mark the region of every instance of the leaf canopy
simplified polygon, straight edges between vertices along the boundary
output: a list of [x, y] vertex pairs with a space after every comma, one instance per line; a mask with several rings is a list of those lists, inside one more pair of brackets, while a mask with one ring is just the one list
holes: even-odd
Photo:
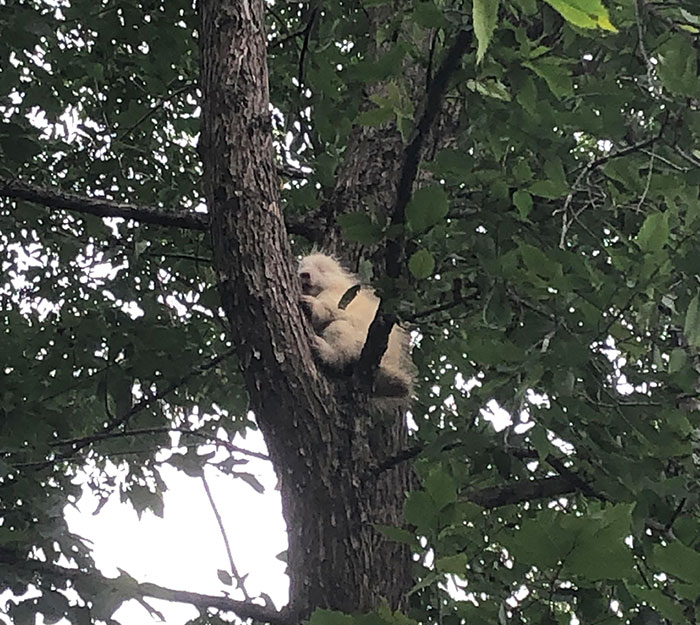
[[[415, 462], [422, 486], [406, 499], [406, 532], [385, 530], [390, 539], [414, 540], [416, 581], [408, 615], [377, 614], [374, 622], [570, 623], [680, 623], [698, 620], [700, 529], [697, 404], [700, 325], [697, 278], [700, 265], [700, 120], [697, 40], [700, 12], [695, 2], [635, 3], [624, 0], [473, 0], [408, 0], [400, 2], [274, 3], [267, 11], [273, 135], [283, 180], [284, 211], [298, 253], [311, 249], [317, 225], [330, 218], [347, 240], [371, 247], [404, 237], [409, 251], [402, 283], [387, 286], [399, 313], [414, 321], [418, 341], [412, 356], [419, 370], [412, 442], [422, 450]], [[252, 475], [196, 448], [230, 447], [235, 435], [255, 426], [222, 315], [208, 239], [203, 232], [78, 213], [10, 197], [0, 200], [2, 343], [0, 401], [0, 583], [20, 596], [31, 582], [42, 595], [7, 608], [17, 623], [41, 612], [46, 621], [102, 622], [139, 589], [123, 574], [113, 595], [104, 593], [87, 544], [67, 528], [61, 509], [81, 495], [76, 470], [107, 496], [119, 496], [137, 509], [162, 513], [162, 463], [196, 476], [205, 461], [258, 487]], [[0, 177], [170, 211], [204, 211], [196, 146], [199, 121], [197, 18], [189, 1], [109, 3], [72, 0], [63, 3], [7, 2], [0, 16]], [[457, 31], [473, 28], [476, 39], [454, 74], [403, 225], [391, 224], [391, 203], [373, 194], [385, 174], [401, 165], [396, 149], [376, 147], [374, 177], [346, 183], [357, 192], [338, 205], [339, 171], [356, 136], [399, 136], [403, 147], [413, 135], [425, 87]], [[70, 582], [50, 575], [29, 579], [19, 564], [39, 551], [52, 563], [67, 556], [86, 574]], [[313, 615], [315, 625], [362, 619], [326, 611]], [[571, 479], [572, 488], [563, 495], [546, 494], [551, 478]], [[70, 585], [93, 602], [89, 609], [58, 592]], [[368, 271], [383, 285], [382, 267], [376, 263]], [[493, 427], [498, 414], [510, 424]]]

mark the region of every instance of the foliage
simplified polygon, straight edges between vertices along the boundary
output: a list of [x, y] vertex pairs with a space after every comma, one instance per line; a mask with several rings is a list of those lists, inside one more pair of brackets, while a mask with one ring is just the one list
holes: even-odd
[[[348, 239], [370, 246], [392, 237], [405, 237], [410, 253], [405, 283], [381, 286], [398, 291], [399, 313], [415, 324], [420, 339], [412, 355], [421, 372], [413, 414], [421, 488], [408, 497], [405, 517], [414, 530], [384, 528], [391, 539], [407, 541], [419, 556], [408, 618], [453, 623], [588, 623], [679, 623], [696, 621], [700, 580], [697, 427], [700, 224], [700, 83], [697, 66], [700, 13], [692, 0], [669, 4], [594, 0], [369, 1], [276, 2], [267, 7], [273, 124], [281, 169], [298, 168], [282, 189], [288, 223], [319, 222], [318, 209], [331, 199], [353, 128], [396, 128], [409, 141], [423, 93], [416, 90], [415, 71], [432, 73], [460, 27], [474, 28], [476, 40], [451, 81], [433, 151], [428, 149], [404, 226], [390, 225], [389, 208], [370, 203], [337, 219]], [[77, 623], [108, 616], [135, 587], [123, 574], [113, 596], [90, 591], [99, 585], [87, 545], [67, 530], [61, 508], [78, 497], [77, 474], [104, 498], [116, 494], [139, 510], [161, 511], [159, 467], [164, 462], [195, 474], [207, 458], [197, 454], [199, 439], [227, 447], [236, 433], [254, 426], [247, 413], [247, 397], [222, 321], [207, 237], [199, 232], [90, 216], [5, 198], [0, 206], [2, 337], [0, 427], [0, 564], [1, 584], [19, 594], [30, 584], [43, 591], [40, 599], [11, 608], [13, 618], [40, 611], [49, 623], [66, 614]], [[199, 207], [197, 19], [190, 2], [149, 0], [44, 2], [7, 0], [0, 14], [0, 176], [174, 211]], [[578, 486], [565, 496], [479, 506], [473, 492], [532, 481], [554, 475], [570, 476]], [[94, 602], [90, 610], [64, 598], [65, 579], [27, 572], [21, 565], [32, 554], [52, 564], [63, 555], [89, 575], [74, 585]], [[498, 432], [489, 421], [498, 406], [513, 422]], [[314, 624], [354, 620], [348, 616], [318, 613]], [[235, 474], [240, 457], [220, 461], [219, 470]], [[386, 613], [374, 619], [389, 623], [407, 618]], [[315, 242], [296, 236], [299, 251]]]

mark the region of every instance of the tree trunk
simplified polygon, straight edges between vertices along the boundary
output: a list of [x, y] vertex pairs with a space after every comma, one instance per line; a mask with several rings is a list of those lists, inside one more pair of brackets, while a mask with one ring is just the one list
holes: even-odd
[[378, 462], [403, 447], [405, 429], [401, 421], [378, 414], [372, 419], [367, 407], [341, 402], [328, 424], [331, 438], [329, 443], [309, 440], [303, 453], [310, 454], [317, 471], [303, 483], [292, 473], [282, 481], [283, 506], [288, 527], [289, 543], [290, 604], [304, 616], [318, 606], [347, 612], [368, 611], [378, 607], [384, 599], [395, 609], [401, 607], [412, 580], [410, 552], [407, 548], [384, 537], [376, 527], [382, 525], [401, 526], [404, 497], [409, 485], [407, 471], [404, 466], [376, 475], [374, 468]]
[[373, 610], [386, 599], [393, 608], [401, 607], [412, 579], [410, 552], [405, 546], [383, 537], [376, 525], [400, 525], [405, 494], [409, 484], [409, 470], [404, 464], [378, 474], [374, 467], [405, 446], [406, 430], [401, 410], [383, 411], [352, 389], [348, 379], [329, 381], [315, 366], [310, 349], [310, 332], [298, 305], [299, 288], [294, 277], [293, 261], [280, 207], [279, 186], [273, 158], [262, 0], [204, 0], [200, 1], [203, 106], [200, 150], [204, 165], [204, 190], [211, 215], [215, 267], [219, 277], [222, 300], [257, 420], [264, 435], [280, 484], [289, 540], [290, 609], [304, 619], [317, 607], [353, 612]]

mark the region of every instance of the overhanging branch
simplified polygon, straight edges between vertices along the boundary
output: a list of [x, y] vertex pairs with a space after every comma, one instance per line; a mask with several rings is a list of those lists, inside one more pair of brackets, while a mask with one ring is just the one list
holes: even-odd
[[[140, 223], [188, 229], [198, 231], [208, 231], [210, 226], [209, 215], [180, 209], [167, 210], [156, 207], [125, 203], [67, 192], [21, 181], [0, 177], [0, 196], [31, 202], [50, 208], [66, 210], [103, 217], [119, 217], [136, 221]], [[286, 218], [287, 231], [292, 235], [301, 236], [312, 242], [320, 242], [323, 234], [314, 215], [310, 215], [305, 218]], [[281, 175], [292, 175], [285, 169]]]
[[156, 207], [128, 204], [106, 199], [84, 196], [55, 189], [51, 189], [17, 180], [0, 178], [0, 195], [10, 198], [23, 200], [39, 204], [51, 208], [68, 210], [103, 217], [118, 217], [135, 220], [144, 223], [203, 231], [208, 229], [209, 223], [207, 215], [192, 212], [165, 210]]
[[190, 436], [235, 453], [267, 461], [271, 459], [265, 454], [245, 449], [231, 443], [227, 440], [205, 432], [198, 431], [183, 427], [149, 427], [121, 431], [99, 432], [88, 436], [66, 439], [61, 439], [50, 443], [50, 447], [82, 445], [110, 439], [136, 437], [147, 435], [178, 433], [184, 436]]

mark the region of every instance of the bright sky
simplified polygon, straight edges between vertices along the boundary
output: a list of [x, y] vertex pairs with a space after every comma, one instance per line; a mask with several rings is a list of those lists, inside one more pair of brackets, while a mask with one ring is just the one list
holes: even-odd
[[[217, 569], [229, 570], [228, 559], [219, 527], [200, 480], [166, 467], [162, 474], [170, 489], [164, 495], [165, 508], [163, 520], [148, 512], [139, 520], [133, 509], [114, 498], [96, 516], [92, 515], [98, 500], [88, 493], [79, 501], [79, 509], [69, 506], [64, 510], [71, 530], [93, 541], [96, 565], [108, 576], [118, 576], [117, 566], [141, 582], [151, 582], [169, 588], [218, 595], [232, 589], [219, 582]], [[287, 548], [279, 492], [275, 490], [276, 479], [268, 462], [251, 458], [245, 470], [255, 475], [266, 488], [265, 494], [259, 494], [243, 481], [209, 470], [205, 475], [224, 523], [237, 569], [242, 576], [249, 574], [245, 586], [252, 597], [263, 591], [272, 598], [278, 608], [287, 603], [288, 580], [284, 572], [286, 565], [275, 557]], [[149, 600], [154, 607], [163, 613], [167, 625], [181, 625], [197, 615], [196, 610], [188, 605]], [[132, 601], [115, 613], [115, 619], [126, 625], [149, 625], [156, 622], [142, 606]], [[260, 433], [249, 433], [245, 440], [237, 439], [235, 444], [248, 449], [265, 452]], [[232, 598], [243, 599], [239, 592], [235, 592]]]

